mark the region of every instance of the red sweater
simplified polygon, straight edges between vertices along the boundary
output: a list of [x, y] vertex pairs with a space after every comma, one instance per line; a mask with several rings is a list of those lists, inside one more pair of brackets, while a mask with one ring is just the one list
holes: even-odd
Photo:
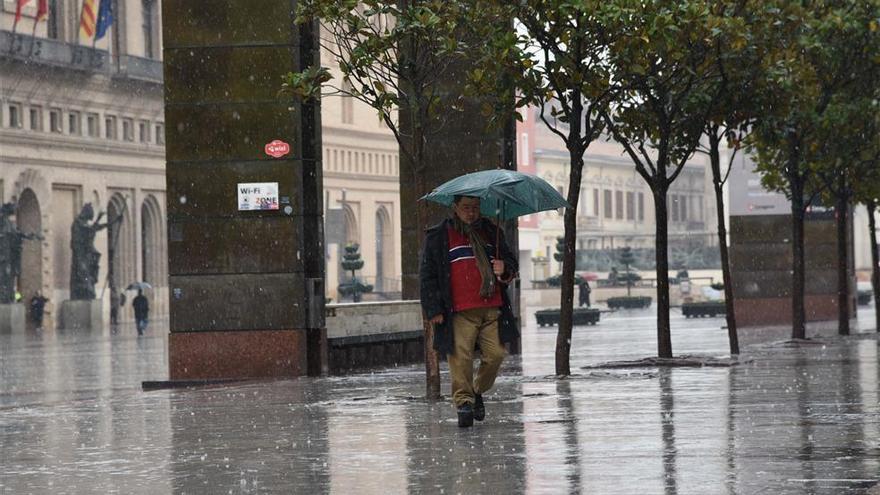
[[[458, 233], [455, 229], [448, 227], [448, 253], [450, 269], [453, 311], [458, 312], [475, 308], [499, 307], [503, 304], [499, 285], [496, 280], [494, 294], [488, 298], [481, 298], [480, 293], [480, 288], [482, 284], [482, 280], [472, 248], [468, 238]], [[486, 248], [486, 253], [490, 263], [494, 258], [494, 246], [487, 243]]]

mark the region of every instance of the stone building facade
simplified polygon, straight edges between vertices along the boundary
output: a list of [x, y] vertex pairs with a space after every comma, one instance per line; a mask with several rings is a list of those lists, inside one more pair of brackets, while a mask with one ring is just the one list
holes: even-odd
[[[401, 288], [401, 247], [400, 214], [415, 213], [415, 205], [400, 205], [398, 144], [389, 129], [379, 121], [376, 111], [354, 98], [345, 96], [327, 96], [322, 101], [323, 160], [327, 261], [327, 296], [338, 302], [337, 284], [351, 275], [342, 272], [339, 262], [343, 246], [347, 244], [359, 244], [364, 266], [356, 275], [373, 286], [380, 298], [398, 298]], [[328, 54], [322, 54], [322, 64], [330, 66], [335, 77], [332, 84], [341, 84], [339, 74]]]
[[[167, 315], [167, 287], [163, 101], [159, 1], [118, 2], [115, 22], [105, 37], [94, 44], [84, 41], [78, 44], [79, 2], [49, 0], [49, 19], [35, 23], [36, 2], [28, 2], [13, 34], [15, 2], [0, 1], [0, 199], [18, 204], [17, 222], [23, 231], [43, 233], [43, 242], [25, 242], [20, 292], [26, 302], [39, 290], [48, 297], [47, 326], [52, 325], [61, 302], [68, 299], [71, 261], [70, 232], [72, 221], [86, 202], [105, 215], [102, 222], [121, 216], [121, 224], [100, 232], [95, 243], [101, 255], [97, 296], [103, 299], [106, 319], [110, 319], [111, 306], [119, 308], [118, 321], [133, 320], [131, 304], [118, 305], [128, 283], [144, 280], [152, 285], [153, 316]], [[129, 303], [134, 294], [127, 293]]]
[[[163, 88], [160, 0], [115, 1], [115, 20], [107, 35], [96, 43], [77, 39], [81, 2], [49, 0], [49, 19], [35, 23], [36, 2], [28, 2], [13, 34], [15, 1], [0, 0], [0, 200], [19, 204], [18, 224], [27, 232], [43, 232], [43, 242], [26, 242], [20, 291], [26, 301], [39, 290], [49, 297], [47, 324], [52, 325], [60, 303], [69, 297], [71, 223], [84, 204], [89, 202], [107, 218], [124, 217], [118, 228], [99, 232], [95, 246], [102, 255], [97, 295], [104, 300], [106, 320], [129, 282], [144, 280], [155, 286], [150, 295], [153, 317], [167, 317], [167, 254]], [[358, 275], [374, 286], [378, 297], [393, 297], [400, 292], [400, 216], [398, 147], [394, 138], [369, 107], [351, 98], [328, 96], [322, 101], [324, 179], [327, 244], [327, 295], [337, 301], [336, 287], [346, 276], [338, 266], [343, 245], [357, 242], [365, 265]], [[118, 313], [119, 322], [133, 319], [130, 303]]]
[[[590, 145], [585, 155], [577, 217], [577, 250], [583, 252], [610, 250], [626, 246], [649, 251], [655, 246], [655, 218], [652, 192], [619, 144], [601, 138]], [[677, 255], [686, 256], [704, 246], [717, 246], [717, 219], [710, 172], [706, 161], [698, 156], [688, 163], [668, 193], [670, 247], [673, 261]], [[523, 110], [517, 133], [519, 169], [542, 177], [567, 198], [570, 168], [568, 154], [561, 139], [550, 131], [540, 119], [537, 107]], [[561, 272], [560, 264], [553, 260], [557, 238], [564, 235], [563, 214], [562, 209], [523, 217], [520, 221], [520, 266], [525, 288], [530, 286], [530, 280], [541, 280]]]

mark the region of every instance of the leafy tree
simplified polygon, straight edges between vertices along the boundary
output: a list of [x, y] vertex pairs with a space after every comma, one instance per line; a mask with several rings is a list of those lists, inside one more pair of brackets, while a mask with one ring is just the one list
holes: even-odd
[[[862, 99], [845, 93], [839, 101], [830, 105], [817, 132], [820, 139], [817, 168], [817, 172], [825, 187], [825, 203], [834, 204], [837, 235], [838, 309], [838, 332], [842, 335], [850, 334], [850, 321], [849, 230], [849, 210], [856, 196], [858, 184], [875, 170], [879, 161], [878, 133], [880, 125], [877, 99], [870, 94]], [[839, 131], [846, 128], [846, 132]]]
[[764, 62], [766, 76], [759, 82], [764, 110], [754, 124], [749, 140], [752, 150], [757, 152], [758, 170], [764, 173], [763, 180], [765, 187], [784, 193], [791, 201], [793, 265], [792, 270], [792, 338], [805, 338], [805, 283], [804, 222], [807, 209], [823, 189], [818, 175], [823, 151], [823, 127], [835, 118], [835, 97], [856, 89], [860, 81], [857, 64], [864, 62], [864, 30], [876, 31], [876, 2], [788, 2], [784, 0], [772, 0], [764, 3], [768, 13], [765, 29], [774, 36], [773, 42], [777, 49], [769, 52]]
[[[715, 199], [718, 230], [719, 250], [723, 279], [720, 290], [724, 290], [730, 354], [740, 354], [729, 252], [727, 241], [727, 218], [725, 214], [724, 187], [729, 177], [732, 165], [742, 147], [751, 122], [760, 108], [755, 102], [756, 88], [754, 82], [759, 79], [761, 68], [760, 62], [765, 52], [769, 49], [762, 31], [756, 28], [763, 13], [760, 0], [748, 0], [740, 1], [718, 0], [710, 4], [710, 15], [707, 19], [709, 31], [712, 35], [710, 58], [717, 75], [710, 83], [715, 85], [715, 91], [709, 91], [711, 112], [703, 126], [703, 139], [696, 150], [708, 156]], [[729, 152], [722, 161], [722, 148], [725, 144]]]
[[[607, 51], [612, 39], [611, 33], [606, 29], [607, 3], [599, 0], [526, 0], [518, 2], [499, 0], [473, 0], [468, 2], [470, 14], [477, 16], [468, 23], [475, 39], [484, 41], [473, 49], [478, 53], [479, 63], [469, 76], [471, 89], [481, 95], [497, 95], [494, 106], [487, 104], [486, 109], [491, 121], [506, 120], [513, 109], [507, 103], [514, 100], [516, 108], [533, 105], [540, 109], [540, 118], [552, 133], [565, 143], [570, 163], [567, 200], [571, 207], [566, 209], [564, 216], [564, 255], [562, 261], [561, 311], [556, 346], [556, 374], [564, 376], [570, 374], [570, 358], [574, 289], [577, 203], [579, 199], [585, 153], [590, 144], [600, 136], [604, 126], [601, 115], [613, 92], [608, 64]], [[510, 22], [516, 19], [516, 29], [511, 29]]]
[[[325, 67], [311, 67], [303, 72], [286, 74], [281, 91], [306, 98], [318, 97], [324, 88], [331, 94], [347, 95], [372, 107], [397, 140], [403, 160], [409, 165], [400, 169], [412, 171], [417, 198], [429, 192], [426, 182], [426, 144], [429, 137], [437, 134], [443, 126], [451, 108], [456, 108], [460, 102], [442, 84], [449, 70], [463, 55], [463, 47], [459, 41], [460, 3], [441, 0], [404, 0], [397, 2], [374, 0], [304, 0], [297, 3], [297, 23], [319, 22], [322, 31], [321, 49], [328, 54], [341, 73], [341, 81], [334, 81], [331, 70]], [[440, 398], [439, 360], [433, 348], [433, 326], [425, 320], [426, 384], [428, 398]], [[424, 231], [428, 222], [428, 206], [423, 202], [418, 205], [418, 232]], [[406, 284], [404, 297], [418, 299], [417, 287]]]
[[878, 248], [878, 242], [876, 216], [880, 202], [880, 159], [877, 159], [873, 170], [864, 180], [859, 182], [860, 186], [857, 186], [856, 198], [864, 202], [867, 208], [869, 227], [869, 235], [871, 255], [872, 279], [873, 294], [875, 303], [876, 328], [880, 333], [880, 311], [876, 310], [880, 305], [880, 248]]
[[697, 148], [716, 87], [711, 84], [717, 76], [711, 55], [714, 49], [708, 22], [712, 14], [706, 2], [693, 1], [671, 2], [654, 1], [632, 2], [621, 0], [608, 7], [613, 13], [615, 35], [606, 57], [612, 63], [612, 79], [622, 87], [610, 109], [603, 111], [603, 117], [613, 139], [622, 145], [638, 172], [652, 190], [656, 219], [656, 255], [658, 356], [672, 358], [669, 312], [669, 281], [667, 192]]
[[825, 203], [835, 205], [837, 233], [837, 250], [839, 334], [847, 336], [850, 332], [850, 318], [849, 233], [848, 228], [850, 207], [855, 199], [860, 182], [877, 170], [880, 153], [880, 94], [876, 82], [880, 74], [880, 37], [877, 21], [880, 16], [880, 2], [863, 2], [833, 13], [831, 30], [842, 33], [846, 45], [834, 49], [839, 55], [851, 58], [846, 67], [849, 71], [846, 84], [834, 95], [815, 127], [814, 142], [810, 145], [817, 172], [825, 188]]
[[340, 293], [345, 296], [351, 296], [354, 302], [360, 302], [362, 293], [372, 292], [373, 286], [369, 284], [365, 284], [358, 279], [355, 272], [363, 268], [364, 262], [359, 251], [359, 244], [346, 245], [344, 249], [343, 259], [341, 263], [343, 269], [351, 272], [351, 280], [345, 284], [341, 284], [338, 289]]

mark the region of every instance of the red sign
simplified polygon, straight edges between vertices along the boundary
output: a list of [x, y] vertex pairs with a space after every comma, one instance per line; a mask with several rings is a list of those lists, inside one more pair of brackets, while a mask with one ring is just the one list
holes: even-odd
[[277, 139], [266, 144], [264, 150], [266, 154], [275, 158], [279, 158], [286, 155], [290, 152], [290, 145], [283, 141]]

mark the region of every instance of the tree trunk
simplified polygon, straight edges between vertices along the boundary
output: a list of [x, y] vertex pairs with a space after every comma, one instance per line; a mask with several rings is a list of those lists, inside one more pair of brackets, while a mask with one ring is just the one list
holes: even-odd
[[667, 189], [655, 186], [654, 190], [656, 242], [655, 250], [656, 254], [657, 304], [657, 320], [658, 358], [672, 358], [671, 331], [669, 311], [670, 304], [668, 262], [668, 226]]
[[806, 339], [805, 293], [805, 244], [804, 235], [805, 209], [803, 195], [803, 186], [802, 180], [798, 177], [791, 180], [792, 195], [791, 200], [792, 230], [792, 339]]
[[570, 163], [569, 185], [567, 199], [570, 207], [565, 209], [564, 220], [564, 245], [563, 268], [561, 278], [561, 306], [555, 354], [556, 375], [561, 376], [570, 376], [570, 356], [573, 320], [575, 263], [576, 259], [577, 207], [579, 198], [585, 148], [581, 143], [584, 109], [581, 93], [575, 90], [570, 92], [571, 110], [569, 130], [566, 146], [569, 153]]
[[738, 333], [735, 315], [735, 305], [731, 272], [729, 258], [729, 250], [727, 244], [727, 234], [724, 199], [723, 194], [723, 182], [720, 163], [720, 140], [715, 133], [710, 133], [710, 161], [712, 169], [718, 227], [718, 235], [725, 296], [726, 318], [728, 330], [729, 347], [732, 355], [738, 355], [740, 352], [738, 338]]
[[571, 166], [567, 199], [571, 207], [565, 209], [564, 220], [564, 241], [563, 268], [561, 278], [561, 298], [560, 319], [557, 336], [555, 361], [556, 365], [556, 375], [561, 376], [570, 376], [570, 356], [573, 322], [574, 290], [574, 282], [576, 258], [577, 210], [583, 166], [583, 149], [574, 146], [570, 152]]
[[848, 253], [849, 249], [848, 236], [848, 195], [846, 191], [847, 187], [845, 174], [841, 174], [836, 197], [836, 210], [837, 245], [838, 297], [838, 331], [839, 335], [850, 335], [850, 313], [848, 265]]
[[[426, 377], [426, 398], [433, 401], [441, 399], [441, 385], [439, 369], [439, 357], [433, 345], [434, 337], [434, 326], [423, 316], [425, 365]], [[424, 170], [424, 137], [421, 126], [418, 122], [414, 122], [413, 129], [413, 146], [416, 165], [412, 170], [416, 173], [415, 181], [417, 189], [417, 197], [421, 197], [428, 192], [423, 173], [419, 173]], [[418, 205], [418, 231], [420, 235], [426, 230], [428, 219], [428, 206], [421, 201]], [[424, 239], [420, 239], [420, 252], [422, 252]]]
[[878, 244], [875, 215], [877, 208], [877, 202], [872, 200], [867, 203], [869, 227], [869, 237], [871, 245], [872, 273], [872, 281], [876, 323], [875, 331], [880, 332], [880, 248], [878, 248]]

